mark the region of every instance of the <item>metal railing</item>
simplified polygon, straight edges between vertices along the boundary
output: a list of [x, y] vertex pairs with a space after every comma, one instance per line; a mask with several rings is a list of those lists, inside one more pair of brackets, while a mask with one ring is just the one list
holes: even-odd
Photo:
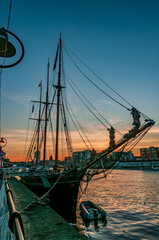
[[6, 174], [4, 171], [4, 176], [6, 188], [7, 200], [9, 207], [10, 211], [9, 220], [9, 227], [12, 233], [15, 235], [16, 239], [17, 240], [24, 240], [24, 231], [23, 227], [22, 218], [20, 214], [16, 209], [14, 204], [12, 192], [9, 186], [9, 185]]

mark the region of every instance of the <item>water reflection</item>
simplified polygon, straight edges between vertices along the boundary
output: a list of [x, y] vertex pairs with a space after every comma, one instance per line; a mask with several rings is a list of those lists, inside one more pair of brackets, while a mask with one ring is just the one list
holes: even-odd
[[94, 220], [87, 220], [82, 218], [83, 222], [83, 225], [87, 228], [91, 227], [92, 228], [93, 227], [95, 231], [97, 231], [98, 232], [100, 227], [102, 226], [102, 227], [107, 225], [107, 220], [108, 219], [104, 218], [101, 220], [98, 219]]
[[101, 207], [107, 212], [107, 223], [103, 226], [101, 222], [95, 223], [93, 222], [85, 224], [81, 218], [78, 211], [77, 216], [77, 224], [81, 231], [85, 233], [90, 239], [136, 239], [158, 239], [159, 231], [159, 172], [134, 170], [114, 170], [108, 177], [107, 179], [101, 179], [97, 181], [91, 181], [88, 188], [86, 195], [83, 196], [81, 201], [90, 200], [97, 204]]

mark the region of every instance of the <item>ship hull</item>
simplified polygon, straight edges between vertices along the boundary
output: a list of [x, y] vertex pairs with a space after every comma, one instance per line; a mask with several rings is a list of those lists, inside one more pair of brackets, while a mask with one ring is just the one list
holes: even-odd
[[51, 187], [43, 186], [45, 185], [43, 177], [37, 177], [29, 176], [21, 177], [21, 181], [32, 191], [38, 196], [40, 197], [41, 196], [50, 190], [48, 197], [50, 201], [50, 206], [59, 214], [69, 222], [75, 222], [76, 218], [76, 211], [78, 192], [80, 184], [81, 179], [82, 178], [76, 175], [78, 174], [75, 174], [71, 176], [62, 176], [56, 184], [59, 175], [54, 175], [45, 177], [50, 184]]

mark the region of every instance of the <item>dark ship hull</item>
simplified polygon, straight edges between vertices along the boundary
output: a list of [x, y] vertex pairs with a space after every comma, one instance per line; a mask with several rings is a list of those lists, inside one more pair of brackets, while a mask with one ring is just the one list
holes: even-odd
[[[50, 201], [49, 205], [59, 214], [69, 222], [75, 222], [76, 218], [76, 208], [77, 204], [78, 192], [80, 184], [83, 174], [82, 175], [77, 173], [78, 172], [74, 172], [74, 174], [70, 174], [62, 176], [61, 177], [57, 183], [55, 182], [59, 179], [59, 174], [53, 174], [49, 176], [45, 177], [35, 176], [29, 176], [21, 177], [21, 181], [32, 191], [38, 196], [40, 197], [44, 194], [50, 190], [48, 197]], [[50, 183], [51, 187], [45, 186]], [[55, 183], [55, 185], [52, 189], [52, 187]]]

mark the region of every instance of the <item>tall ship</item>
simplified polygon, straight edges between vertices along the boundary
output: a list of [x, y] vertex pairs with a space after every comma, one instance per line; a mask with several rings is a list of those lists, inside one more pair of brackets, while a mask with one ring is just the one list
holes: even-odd
[[[39, 98], [31, 101], [32, 105], [31, 114], [37, 113], [29, 119], [34, 123], [34, 128], [32, 132], [32, 136], [26, 157], [26, 162], [30, 167], [25, 173], [21, 175], [21, 181], [37, 195], [41, 201], [47, 199], [51, 207], [67, 220], [72, 221], [75, 217], [78, 195], [81, 190], [82, 182], [87, 186], [92, 177], [103, 172], [105, 178], [114, 165], [119, 161], [123, 151], [134, 147], [142, 138], [154, 124], [153, 120], [147, 117], [130, 104], [129, 108], [108, 94], [87, 76], [75, 62], [71, 57], [71, 53], [73, 54], [62, 41], [61, 35], [60, 35], [53, 67], [52, 81], [50, 75], [50, 65], [49, 60], [47, 66], [47, 75], [45, 83], [41, 81], [38, 87], [38, 94]], [[84, 95], [75, 85], [64, 69], [63, 48], [66, 53], [75, 67], [91, 84], [108, 97], [127, 110], [131, 113], [133, 120], [133, 125], [127, 133], [120, 135], [120, 139], [116, 140], [115, 135], [118, 131], [110, 124]], [[109, 142], [103, 151], [97, 152], [90, 143], [85, 133], [67, 99], [66, 90], [66, 82], [72, 88], [79, 99], [83, 102], [85, 106], [98, 121], [105, 126], [109, 138]], [[78, 132], [86, 146], [87, 150], [88, 144], [86, 141], [90, 144], [89, 157], [79, 162], [75, 161], [75, 153], [73, 147], [70, 128], [70, 119], [74, 125], [72, 134], [79, 128]], [[50, 160], [55, 159], [55, 165], [51, 168], [47, 168], [46, 163], [49, 157], [48, 150], [50, 153]], [[108, 161], [108, 156], [114, 151], [118, 152], [113, 162]], [[74, 54], [74, 57], [80, 61], [80, 64], [84, 64], [87, 69], [96, 75], [92, 70], [88, 67]], [[64, 153], [67, 164], [61, 166], [60, 161], [64, 159]], [[120, 95], [107, 85], [115, 93], [124, 100]], [[43, 164], [40, 170], [39, 166], [41, 160]], [[145, 120], [141, 124], [141, 116]], [[65, 137], [61, 144], [62, 135]], [[46, 85], [44, 93], [43, 86]], [[51, 144], [48, 142], [51, 138]], [[35, 104], [37, 108], [35, 111]], [[43, 93], [45, 94], [43, 98]]]

